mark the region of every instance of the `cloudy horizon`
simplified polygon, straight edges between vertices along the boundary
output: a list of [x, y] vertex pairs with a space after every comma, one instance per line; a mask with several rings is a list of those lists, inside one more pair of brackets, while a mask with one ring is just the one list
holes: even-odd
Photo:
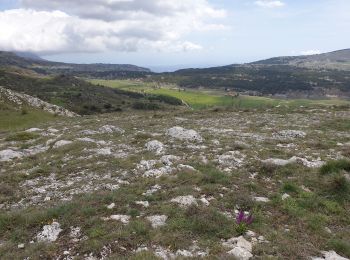
[[32, 52], [51, 60], [81, 63], [129, 63], [147, 67], [208, 66], [247, 62], [276, 56], [307, 55], [349, 48], [350, 36], [350, 2], [346, 0], [321, 0], [317, 1], [285, 0], [179, 0], [175, 2], [171, 0], [3, 0], [0, 4], [0, 50]]

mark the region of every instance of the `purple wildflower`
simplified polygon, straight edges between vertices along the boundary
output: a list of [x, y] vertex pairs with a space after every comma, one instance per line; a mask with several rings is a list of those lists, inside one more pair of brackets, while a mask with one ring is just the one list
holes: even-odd
[[242, 224], [250, 225], [253, 221], [254, 218], [253, 218], [252, 214], [250, 214], [246, 216], [245, 212], [243, 210], [239, 210], [241, 211], [237, 214], [236, 221], [236, 222], [238, 225], [244, 223]]

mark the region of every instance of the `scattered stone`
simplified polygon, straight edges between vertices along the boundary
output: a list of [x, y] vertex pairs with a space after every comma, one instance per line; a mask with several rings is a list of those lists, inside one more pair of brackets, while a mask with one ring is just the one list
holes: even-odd
[[166, 221], [168, 217], [165, 215], [156, 215], [147, 217], [145, 218], [149, 221], [150, 221], [153, 228], [157, 228], [165, 225], [166, 223]]
[[118, 127], [111, 125], [105, 125], [99, 128], [99, 132], [105, 134], [110, 134], [117, 133], [122, 134], [126, 132], [122, 129]]
[[44, 131], [42, 129], [38, 128], [31, 128], [24, 131], [30, 133], [36, 132], [39, 132]]
[[232, 256], [236, 258], [234, 259], [241, 260], [248, 260], [252, 258], [253, 257], [252, 253], [243, 248], [239, 247], [236, 247], [234, 248], [228, 252], [227, 253]]
[[286, 199], [290, 198], [290, 195], [286, 193], [285, 192], [282, 196], [282, 200], [286, 200]]
[[148, 196], [149, 196], [158, 191], [162, 188], [161, 187], [160, 185], [155, 185], [153, 186], [148, 190], [141, 195]]
[[125, 226], [126, 225], [129, 223], [131, 217], [127, 215], [113, 215], [109, 217], [110, 220], [114, 220], [122, 222]]
[[312, 168], [319, 168], [323, 166], [324, 164], [324, 162], [319, 159], [318, 159], [314, 161], [308, 161], [307, 159], [294, 156], [294, 157], [291, 158], [287, 160], [281, 159], [271, 158], [266, 160], [262, 160], [262, 162], [266, 164], [270, 164], [279, 166], [283, 166], [294, 163], [299, 163], [307, 167]]
[[296, 130], [283, 130], [273, 134], [274, 137], [281, 139], [287, 139], [304, 138], [306, 135], [306, 133], [302, 131]]
[[270, 201], [268, 198], [264, 197], [254, 197], [253, 199], [257, 202], [261, 202], [266, 203]]
[[79, 239], [77, 238], [81, 237], [81, 228], [79, 227], [72, 227], [74, 226], [70, 227], [70, 235], [69, 233], [70, 238], [75, 239]]
[[158, 155], [163, 153], [165, 149], [164, 144], [156, 140], [151, 141], [147, 142], [145, 146], [147, 150], [153, 152]]
[[350, 260], [347, 258], [345, 258], [339, 255], [334, 251], [328, 251], [330, 252], [324, 251], [322, 251], [323, 257], [313, 257], [312, 260]]
[[140, 205], [146, 208], [149, 207], [149, 202], [147, 201], [136, 201], [135, 204]]
[[227, 171], [230, 171], [239, 167], [243, 166], [245, 161], [246, 155], [242, 153], [239, 151], [230, 151], [218, 157], [218, 162], [222, 168], [226, 168], [223, 170]]
[[203, 139], [196, 131], [192, 130], [187, 130], [181, 127], [174, 127], [167, 130], [166, 134], [172, 137], [173, 138], [181, 140], [196, 142], [202, 142], [203, 140]]
[[203, 196], [200, 200], [205, 206], [209, 206], [210, 204], [210, 202], [204, 197]]
[[237, 259], [240, 260], [247, 260], [253, 257], [252, 252], [252, 244], [248, 241], [242, 236], [238, 237], [239, 238], [234, 237], [222, 243], [223, 246], [232, 249], [226, 253], [233, 256]]
[[43, 228], [42, 232], [38, 233], [36, 238], [38, 242], [52, 242], [56, 241], [59, 235], [62, 230], [60, 227], [60, 225], [58, 222], [54, 222], [50, 225], [45, 225]]
[[189, 196], [180, 196], [173, 199], [170, 201], [178, 204], [182, 207], [186, 207], [185, 208], [190, 206], [193, 205], [198, 205], [197, 200], [191, 195], [187, 195]]
[[107, 209], [113, 209], [115, 207], [115, 203], [111, 203], [111, 204], [107, 206]]
[[72, 141], [64, 140], [59, 140], [61, 141], [57, 141], [53, 146], [54, 149], [55, 147], [55, 149], [60, 147], [68, 145], [73, 143]]
[[177, 164], [177, 169], [181, 171], [190, 172], [196, 172], [197, 170], [193, 167], [189, 165], [179, 164], [178, 166]]
[[10, 161], [14, 159], [17, 159], [23, 157], [23, 153], [19, 152], [9, 149], [5, 150], [0, 151], [0, 161], [4, 162], [6, 161]]

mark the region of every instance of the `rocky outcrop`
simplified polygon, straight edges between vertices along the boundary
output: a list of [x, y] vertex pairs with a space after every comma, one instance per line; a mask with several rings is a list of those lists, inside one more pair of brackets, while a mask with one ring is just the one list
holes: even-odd
[[0, 86], [0, 99], [4, 99], [16, 105], [20, 108], [24, 106], [29, 106], [35, 108], [41, 109], [49, 113], [59, 115], [59, 116], [74, 117], [78, 116], [78, 114], [77, 114], [59, 106], [51, 104], [40, 99], [26, 94], [16, 92], [6, 88]]

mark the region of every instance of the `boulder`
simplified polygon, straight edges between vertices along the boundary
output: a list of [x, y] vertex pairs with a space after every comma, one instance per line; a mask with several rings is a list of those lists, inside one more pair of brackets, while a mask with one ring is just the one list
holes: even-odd
[[202, 142], [203, 140], [203, 139], [196, 131], [192, 130], [188, 130], [177, 126], [178, 127], [174, 127], [167, 130], [166, 134], [172, 138], [181, 140], [195, 142]]
[[45, 225], [40, 233], [37, 234], [37, 241], [40, 242], [52, 242], [56, 241], [59, 235], [62, 230], [60, 227], [60, 225], [58, 222], [54, 222], [50, 225]]

